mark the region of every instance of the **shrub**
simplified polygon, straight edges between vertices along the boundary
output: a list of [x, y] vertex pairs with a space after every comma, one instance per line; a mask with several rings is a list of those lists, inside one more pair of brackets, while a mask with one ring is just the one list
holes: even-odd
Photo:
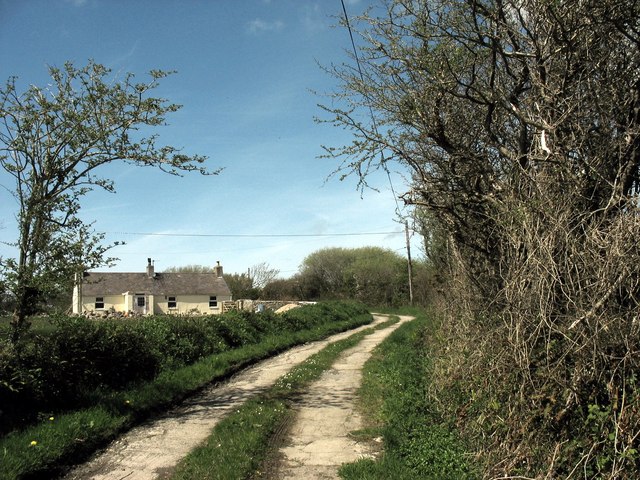
[[290, 310], [282, 314], [283, 324], [290, 329], [296, 330], [306, 328], [311, 328], [321, 323], [323, 319], [330, 318], [337, 320], [345, 320], [351, 317], [367, 313], [366, 307], [362, 304], [358, 302], [341, 302], [336, 301], [332, 302], [322, 302]]
[[260, 313], [232, 311], [223, 315], [192, 318], [162, 316], [131, 320], [96, 321], [78, 317], [55, 317], [45, 335], [32, 333], [16, 344], [0, 339], [0, 409], [1, 415], [0, 434], [8, 432], [16, 426], [35, 421], [39, 413], [72, 409], [91, 404], [97, 391], [119, 391], [134, 383], [153, 379], [161, 372], [191, 364], [210, 355], [261, 341], [264, 337], [272, 334], [307, 329], [331, 322], [345, 320], [367, 312], [363, 305], [337, 304], [312, 305], [297, 309], [286, 316], [268, 312]]
[[208, 317], [207, 321], [212, 323], [217, 330], [217, 333], [222, 337], [226, 344], [232, 348], [236, 348], [243, 345], [257, 342], [259, 339], [258, 331], [252, 324], [252, 319], [255, 318], [255, 314], [246, 314], [243, 312], [231, 311], [224, 315], [212, 316]]
[[64, 368], [60, 378], [53, 378], [52, 381], [63, 380], [70, 370], [78, 385], [93, 388], [101, 386], [112, 388], [121, 388], [134, 381], [147, 380], [154, 377], [160, 369], [160, 360], [154, 353], [148, 340], [139, 329], [120, 322], [96, 322], [74, 319], [64, 319], [51, 337], [57, 358]]

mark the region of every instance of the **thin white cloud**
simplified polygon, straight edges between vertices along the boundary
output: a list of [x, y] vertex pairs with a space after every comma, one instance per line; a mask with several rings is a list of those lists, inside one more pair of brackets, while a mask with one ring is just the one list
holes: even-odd
[[250, 33], [255, 34], [266, 32], [279, 31], [283, 29], [285, 25], [283, 21], [279, 20], [269, 21], [262, 20], [264, 19], [257, 18], [247, 23], [247, 28]]
[[304, 27], [307, 32], [314, 33], [322, 30], [326, 27], [327, 19], [321, 12], [319, 5], [316, 4], [311, 6], [305, 6], [302, 16], [302, 22]]

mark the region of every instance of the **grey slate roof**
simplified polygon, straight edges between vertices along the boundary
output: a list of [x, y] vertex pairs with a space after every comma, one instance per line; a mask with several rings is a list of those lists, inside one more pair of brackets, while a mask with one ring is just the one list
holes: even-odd
[[84, 272], [82, 291], [83, 296], [95, 296], [120, 295], [126, 292], [135, 293], [142, 293], [154, 295], [199, 295], [222, 296], [232, 295], [223, 277], [219, 276], [215, 273], [157, 273], [151, 277], [144, 273], [92, 272]]

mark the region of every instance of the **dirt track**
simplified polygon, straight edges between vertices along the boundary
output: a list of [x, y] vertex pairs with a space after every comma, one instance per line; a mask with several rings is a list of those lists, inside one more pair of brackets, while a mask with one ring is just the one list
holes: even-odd
[[[215, 385], [164, 415], [131, 430], [85, 464], [66, 475], [65, 480], [141, 480], [166, 478], [180, 459], [205, 439], [218, 421], [248, 398], [267, 389], [281, 376], [329, 343], [345, 337], [365, 327], [333, 336], [325, 340], [297, 347], [239, 373], [223, 384]], [[367, 453], [348, 437], [348, 432], [359, 428], [360, 420], [353, 412], [353, 399], [360, 382], [362, 365], [374, 347], [396, 328], [397, 324], [366, 337], [359, 345], [347, 351], [335, 365], [312, 387], [302, 401], [293, 424], [287, 447], [282, 450], [282, 460], [276, 478], [337, 478], [337, 469], [342, 462], [354, 460]], [[385, 321], [386, 317], [376, 316], [374, 324]]]
[[279, 463], [269, 478], [280, 480], [319, 479], [338, 479], [337, 471], [341, 464], [351, 462], [363, 457], [373, 457], [374, 453], [370, 444], [358, 442], [350, 433], [362, 427], [362, 419], [354, 408], [357, 391], [361, 383], [363, 365], [369, 358], [373, 349], [401, 324], [413, 317], [401, 317], [401, 322], [383, 330], [379, 330], [368, 336], [356, 346], [344, 352], [332, 368], [326, 371], [318, 381], [312, 384], [295, 409], [295, 417], [284, 446], [280, 451]]

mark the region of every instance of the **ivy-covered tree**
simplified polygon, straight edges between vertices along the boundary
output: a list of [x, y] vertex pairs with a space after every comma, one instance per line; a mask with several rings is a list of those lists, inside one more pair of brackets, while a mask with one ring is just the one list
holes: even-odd
[[18, 92], [16, 77], [10, 78], [0, 92], [0, 168], [14, 183], [9, 188], [17, 203], [18, 236], [15, 243], [18, 253], [17, 258], [5, 259], [2, 266], [16, 304], [12, 325], [15, 339], [27, 325], [26, 319], [38, 305], [82, 268], [93, 268], [110, 261], [105, 255], [110, 246], [102, 244], [103, 236], [79, 217], [82, 196], [96, 188], [112, 192], [115, 188], [114, 181], [106, 176], [104, 167], [117, 162], [124, 162], [140, 166], [152, 166], [174, 175], [195, 171], [203, 174], [216, 173], [205, 168], [205, 156], [184, 154], [176, 146], [159, 146], [153, 128], [164, 125], [166, 115], [179, 109], [180, 105], [149, 95], [170, 72], [152, 70], [146, 82], [137, 82], [133, 73], [111, 79], [110, 69], [91, 60], [85, 67], [77, 68], [71, 63], [66, 63], [63, 68], [50, 67], [51, 84], [44, 87], [30, 86], [23, 92]]

